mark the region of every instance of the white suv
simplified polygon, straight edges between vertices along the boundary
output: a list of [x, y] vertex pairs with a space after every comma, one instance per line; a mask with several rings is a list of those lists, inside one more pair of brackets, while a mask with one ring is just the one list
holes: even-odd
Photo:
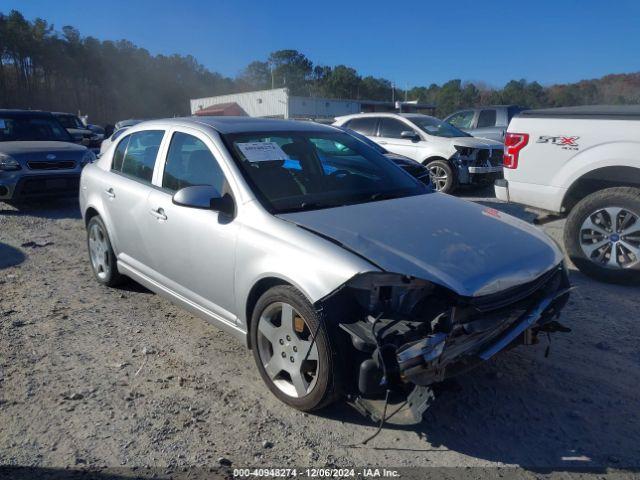
[[502, 167], [503, 145], [493, 140], [476, 138], [437, 118], [420, 114], [369, 113], [343, 116], [336, 119], [335, 125], [348, 128], [366, 136], [391, 152], [406, 156], [429, 167], [435, 189], [447, 193], [452, 193], [459, 184], [491, 183], [497, 178], [502, 178]]

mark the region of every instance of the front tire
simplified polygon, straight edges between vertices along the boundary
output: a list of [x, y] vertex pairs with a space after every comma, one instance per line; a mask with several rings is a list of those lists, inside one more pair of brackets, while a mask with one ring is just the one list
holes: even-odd
[[444, 193], [453, 193], [457, 186], [457, 183], [454, 172], [449, 162], [443, 159], [437, 159], [424, 164], [430, 173], [433, 186], [436, 191]]
[[602, 281], [613, 283], [628, 284], [640, 282], [640, 189], [629, 187], [616, 187], [602, 190], [585, 197], [573, 208], [568, 217], [564, 232], [564, 242], [568, 255], [577, 268], [587, 275]]
[[121, 284], [125, 278], [117, 271], [117, 262], [115, 254], [112, 248], [106, 227], [100, 216], [96, 215], [90, 219], [87, 225], [87, 243], [92, 270], [97, 281], [102, 284], [111, 287]]
[[[273, 394], [284, 403], [302, 411], [310, 411], [319, 409], [334, 401], [338, 393], [336, 369], [329, 336], [320, 316], [305, 297], [295, 287], [282, 285], [271, 288], [260, 297], [253, 311], [251, 325], [251, 342], [255, 361], [262, 379]], [[317, 331], [315, 342], [311, 341]]]

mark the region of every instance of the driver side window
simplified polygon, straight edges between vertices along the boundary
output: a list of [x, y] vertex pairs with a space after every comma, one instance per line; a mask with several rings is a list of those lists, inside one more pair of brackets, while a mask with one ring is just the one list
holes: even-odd
[[175, 132], [172, 137], [164, 168], [162, 183], [163, 188], [172, 192], [191, 186], [206, 185], [215, 187], [221, 195], [225, 192], [225, 177], [216, 159], [206, 145], [198, 138], [182, 132]]
[[408, 125], [401, 121], [396, 119], [390, 118], [381, 118], [380, 122], [379, 133], [380, 137], [393, 138], [402, 139], [401, 133], [405, 131], [414, 132], [416, 131]]
[[455, 114], [449, 118], [448, 122], [458, 128], [465, 129], [472, 128], [472, 124], [474, 117], [474, 111], [464, 111]]

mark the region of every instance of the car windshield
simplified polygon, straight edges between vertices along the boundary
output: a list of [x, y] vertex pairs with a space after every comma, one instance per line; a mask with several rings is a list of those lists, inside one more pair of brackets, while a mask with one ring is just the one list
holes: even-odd
[[65, 128], [70, 129], [87, 129], [84, 125], [76, 116], [70, 115], [56, 115], [56, 117]]
[[273, 213], [281, 213], [319, 209], [429, 193], [430, 189], [397, 166], [391, 161], [361, 141], [344, 132], [279, 132], [228, 134], [223, 137], [245, 177], [264, 206]]
[[411, 122], [430, 135], [449, 138], [460, 137], [469, 137], [471, 135], [446, 122], [444, 122], [434, 117], [426, 116], [417, 116], [408, 118]]
[[2, 117], [0, 114], [0, 142], [15, 141], [56, 141], [71, 142], [72, 138], [62, 125], [55, 118], [22, 116], [18, 117]]

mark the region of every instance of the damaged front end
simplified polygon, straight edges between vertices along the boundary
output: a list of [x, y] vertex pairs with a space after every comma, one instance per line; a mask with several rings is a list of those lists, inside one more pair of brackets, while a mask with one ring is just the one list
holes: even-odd
[[347, 341], [354, 347], [354, 354], [343, 359], [351, 363], [349, 370], [355, 395], [365, 398], [374, 398], [388, 391], [408, 393], [415, 387], [423, 396], [423, 387], [429, 386], [466, 371], [505, 349], [521, 344], [535, 344], [540, 332], [569, 331], [555, 320], [567, 301], [570, 289], [567, 275], [563, 266], [558, 266], [532, 281], [494, 294], [477, 297], [463, 297], [442, 286], [423, 280], [397, 274], [373, 273], [359, 274], [316, 304], [325, 318], [334, 319], [333, 325], [347, 334]]

